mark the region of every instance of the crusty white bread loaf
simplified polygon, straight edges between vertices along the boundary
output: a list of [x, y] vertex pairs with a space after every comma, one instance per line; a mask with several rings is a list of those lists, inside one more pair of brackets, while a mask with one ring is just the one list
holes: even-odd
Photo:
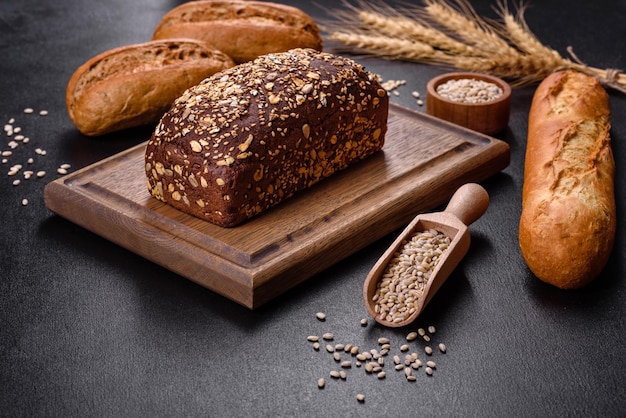
[[519, 242], [522, 254], [529, 268], [539, 279], [563, 289], [580, 288], [598, 276], [606, 264], [613, 246], [616, 226], [616, 212], [614, 190], [614, 162], [610, 142], [610, 112], [608, 94], [594, 77], [570, 70], [553, 73], [537, 87], [530, 110], [523, 190], [523, 203], [519, 229]]
[[330, 54], [307, 49], [296, 49], [287, 52], [267, 55], [224, 71], [187, 90], [164, 116], [147, 144], [145, 166], [150, 193], [155, 197], [185, 212], [223, 227], [231, 227], [283, 201], [295, 193], [382, 149], [387, 128], [388, 96], [375, 77], [354, 61]]
[[277, 3], [243, 0], [225, 1], [199, 0], [185, 3], [173, 9], [165, 15], [155, 29], [152, 39], [162, 39], [184, 37], [201, 40], [226, 53], [237, 63], [247, 62], [265, 54], [285, 51], [296, 48], [311, 48], [322, 51], [323, 43], [318, 26], [311, 17], [298, 8]]
[[186, 39], [169, 39], [125, 46], [106, 51], [90, 59], [78, 68], [71, 77], [66, 89], [66, 103], [69, 116], [78, 129], [85, 135], [93, 136], [156, 122], [184, 90], [198, 83], [207, 77], [221, 70], [236, 65], [226, 54], [196, 40]]

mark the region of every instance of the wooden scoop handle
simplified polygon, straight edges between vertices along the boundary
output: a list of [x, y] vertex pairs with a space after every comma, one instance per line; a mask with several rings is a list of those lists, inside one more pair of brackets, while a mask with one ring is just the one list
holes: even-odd
[[481, 217], [486, 211], [489, 204], [489, 196], [486, 190], [481, 186], [475, 183], [467, 183], [459, 188], [454, 194], [446, 207], [445, 212], [453, 214], [465, 225], [469, 225]]

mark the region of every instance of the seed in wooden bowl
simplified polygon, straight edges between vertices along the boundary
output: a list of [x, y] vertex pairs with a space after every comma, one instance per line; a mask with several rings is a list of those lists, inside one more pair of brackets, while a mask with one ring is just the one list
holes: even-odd
[[454, 79], [454, 78], [438, 85], [436, 89], [437, 94], [447, 99], [455, 102], [470, 103], [485, 103], [493, 101], [499, 98], [503, 95], [503, 90], [497, 85], [488, 81], [471, 78], [466, 78]]

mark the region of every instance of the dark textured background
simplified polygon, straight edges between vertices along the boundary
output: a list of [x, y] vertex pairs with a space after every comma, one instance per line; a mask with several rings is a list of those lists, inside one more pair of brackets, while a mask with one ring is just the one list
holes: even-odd
[[[73, 71], [90, 57], [109, 48], [147, 40], [162, 15], [180, 2], [161, 0], [66, 0], [62, 2], [27, 0], [0, 3], [0, 116], [3, 125], [13, 116], [31, 141], [17, 149], [0, 174], [0, 416], [9, 416], [519, 416], [618, 416], [626, 413], [625, 369], [623, 363], [626, 353], [625, 230], [626, 95], [611, 91], [613, 149], [617, 165], [618, 236], [606, 270], [593, 284], [579, 291], [562, 291], [541, 283], [529, 273], [518, 250], [517, 237], [528, 109], [534, 88], [513, 91], [510, 129], [499, 137], [511, 145], [511, 165], [483, 184], [492, 196], [487, 213], [472, 226], [473, 242], [469, 254], [416, 324], [400, 331], [358, 324], [365, 315], [360, 289], [365, 275], [393, 237], [378, 241], [257, 311], [250, 311], [153, 264], [47, 211], [43, 201], [43, 185], [56, 178], [55, 169], [64, 162], [78, 169], [146, 140], [151, 129], [138, 129], [91, 140], [78, 134], [65, 113], [64, 88]], [[594, 66], [626, 69], [626, 1], [547, 0], [530, 2], [525, 18], [541, 40], [564, 54], [570, 44], [581, 59]], [[354, 343], [366, 349], [375, 348], [378, 336], [388, 336], [396, 348], [409, 330], [432, 324], [439, 328], [434, 340], [447, 343], [448, 354], [432, 356], [440, 363], [432, 379], [421, 371], [413, 384], [387, 366], [387, 378], [381, 381], [353, 367], [344, 382], [329, 379], [329, 370], [338, 368], [328, 353], [314, 352], [305, 337], [333, 331], [337, 342]], [[422, 65], [358, 58], [366, 67], [387, 79], [407, 79], [394, 101], [421, 111], [410, 96], [412, 89], [425, 93], [427, 80], [445, 70]], [[14, 188], [7, 173], [11, 164], [35, 156], [34, 167], [49, 172], [45, 179], [32, 179]], [[319, 0], [315, 2], [291, 1], [320, 21], [329, 17], [323, 8], [341, 7], [340, 2]], [[495, 1], [473, 1], [480, 14], [493, 17]], [[50, 111], [46, 117], [21, 113], [26, 106]], [[326, 376], [327, 388], [319, 391], [315, 380]], [[329, 315], [325, 323], [315, 320], [317, 310]], [[1, 132], [0, 148], [5, 151], [8, 138]], [[354, 396], [361, 391], [367, 398], [359, 405]], [[47, 150], [47, 156], [34, 155], [36, 146]], [[28, 207], [19, 203], [28, 197]]]

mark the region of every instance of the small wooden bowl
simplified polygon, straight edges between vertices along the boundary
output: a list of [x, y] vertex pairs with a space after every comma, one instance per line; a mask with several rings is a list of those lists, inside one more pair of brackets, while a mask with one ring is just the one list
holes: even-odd
[[[455, 72], [444, 74], [431, 79], [427, 86], [426, 110], [428, 114], [485, 134], [491, 135], [503, 131], [508, 125], [510, 110], [510, 104], [511, 88], [508, 83], [499, 78], [484, 74], [468, 72]], [[437, 92], [438, 86], [452, 79], [472, 79], [481, 80], [498, 85], [503, 91], [502, 96], [490, 102], [472, 103], [451, 100], [440, 96]]]

